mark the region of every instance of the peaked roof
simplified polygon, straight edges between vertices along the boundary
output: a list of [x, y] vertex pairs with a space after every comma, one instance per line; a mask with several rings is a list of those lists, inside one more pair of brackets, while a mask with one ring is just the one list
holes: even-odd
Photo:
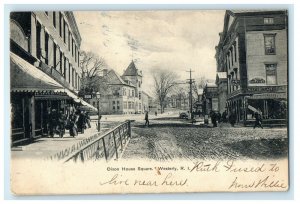
[[124, 76], [135, 76], [140, 75], [141, 77], [141, 74], [136, 67], [136, 66], [133, 60], [131, 62], [125, 71], [123, 75]]
[[110, 85], [121, 85], [119, 84], [135, 87], [132, 85], [127, 83], [112, 69], [110, 70], [109, 70], [106, 76]]

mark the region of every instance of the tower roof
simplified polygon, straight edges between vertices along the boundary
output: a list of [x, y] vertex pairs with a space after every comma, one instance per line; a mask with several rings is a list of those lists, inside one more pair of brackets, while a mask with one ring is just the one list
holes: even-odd
[[136, 67], [136, 66], [133, 60], [131, 62], [125, 71], [123, 75], [124, 76], [137, 76], [137, 75], [141, 76], [141, 74]]

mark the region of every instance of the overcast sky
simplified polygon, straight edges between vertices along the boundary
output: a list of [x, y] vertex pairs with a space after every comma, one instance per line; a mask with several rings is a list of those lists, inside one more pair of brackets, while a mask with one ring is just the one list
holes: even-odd
[[225, 11], [210, 11], [130, 11], [126, 12], [122, 11], [89, 12], [74, 12], [82, 39], [81, 50], [94, 52], [105, 59], [109, 67], [113, 69], [121, 75], [130, 63], [132, 59], [136, 62], [137, 68], [143, 71], [143, 87], [147, 90], [152, 83], [151, 70], [155, 68], [170, 69], [176, 72], [180, 76], [180, 80], [185, 80], [190, 76], [185, 71], [190, 69], [194, 70], [193, 74], [193, 78], [199, 78], [203, 76], [210, 79], [214, 79], [216, 74], [215, 47], [218, 43], [219, 35], [223, 28], [224, 16]]

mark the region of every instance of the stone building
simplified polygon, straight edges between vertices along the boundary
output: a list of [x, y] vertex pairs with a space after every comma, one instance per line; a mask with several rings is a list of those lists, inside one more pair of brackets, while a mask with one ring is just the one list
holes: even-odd
[[53, 12], [12, 12], [10, 15], [10, 56], [11, 90], [11, 109], [12, 115], [11, 120], [12, 138], [12, 145], [18, 144], [22, 142], [30, 141], [48, 134], [48, 125], [47, 117], [52, 109], [62, 109], [67, 112], [84, 101], [80, 100], [77, 95], [80, 85], [79, 53], [81, 41], [80, 34], [74, 17], [72, 12], [61, 12], [55, 11]]
[[287, 77], [288, 64], [287, 60], [288, 56], [287, 39], [288, 34], [287, 23], [287, 11], [283, 10], [227, 10], [225, 14], [223, 31], [220, 35], [220, 40], [216, 50], [216, 56], [218, 67], [217, 72], [227, 72], [227, 102], [226, 106], [230, 112], [236, 114], [238, 121], [242, 121], [245, 124], [253, 119], [254, 112], [261, 112], [264, 119], [285, 120], [287, 111]]

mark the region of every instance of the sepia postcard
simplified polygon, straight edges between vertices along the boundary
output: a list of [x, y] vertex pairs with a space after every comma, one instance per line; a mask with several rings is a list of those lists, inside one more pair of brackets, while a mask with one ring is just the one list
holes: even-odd
[[108, 11], [14, 11], [10, 13], [9, 21], [10, 29], [10, 112], [11, 192], [15, 195], [123, 194], [128, 193], [232, 192], [275, 191], [287, 191], [289, 186], [288, 77], [288, 10], [174, 10]]

